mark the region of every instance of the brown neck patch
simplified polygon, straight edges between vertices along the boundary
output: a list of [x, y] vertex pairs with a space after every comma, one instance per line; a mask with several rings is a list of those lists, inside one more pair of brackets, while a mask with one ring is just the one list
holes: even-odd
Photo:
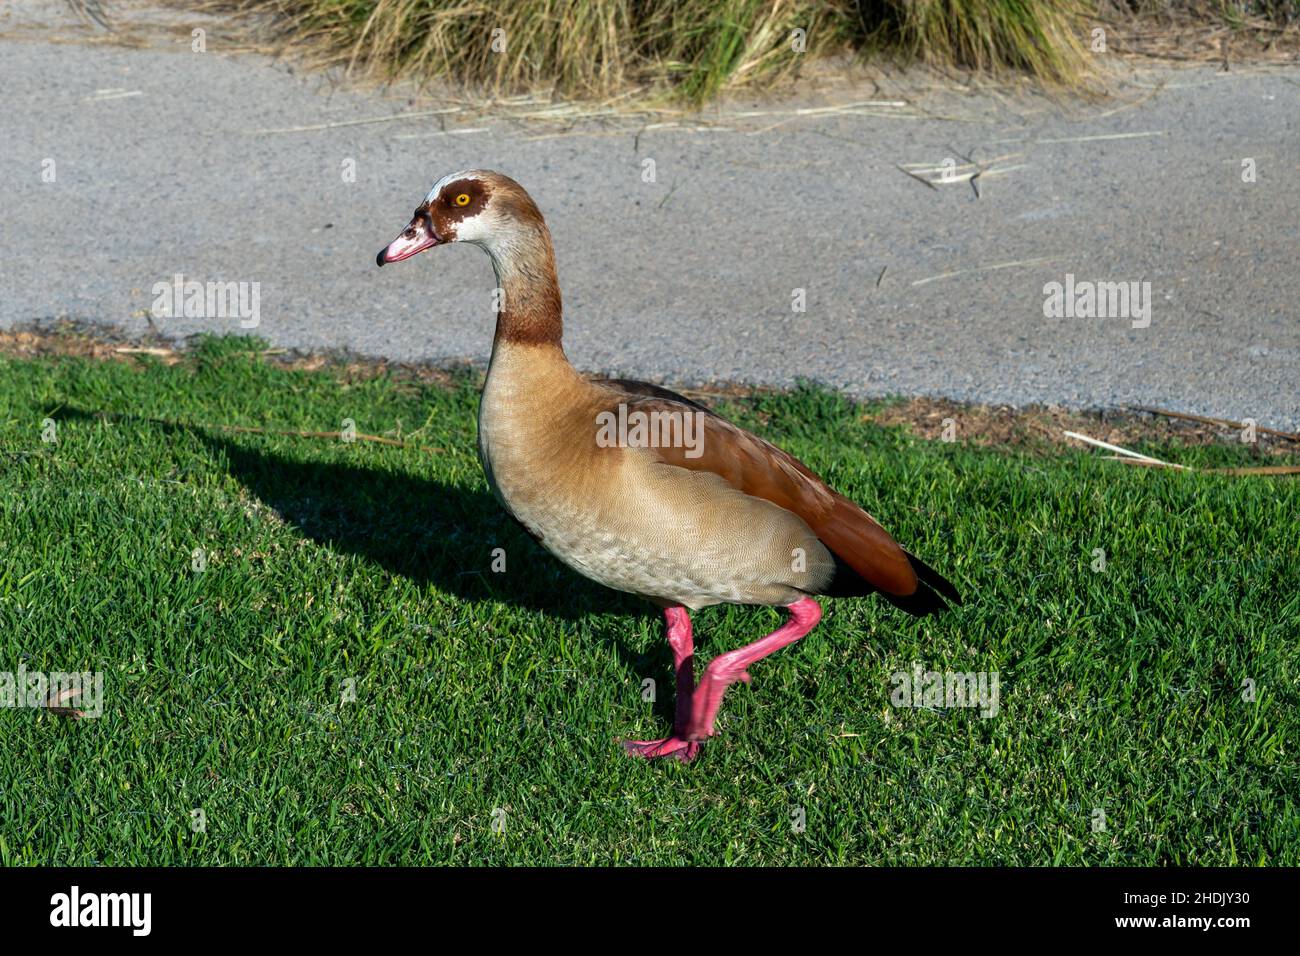
[[507, 282], [504, 289], [504, 304], [498, 315], [494, 341], [521, 344], [562, 346], [562, 333], [561, 302], [558, 288], [552, 283], [549, 289], [530, 288], [523, 291], [517, 283]]
[[526, 239], [513, 248], [511, 261], [500, 263], [503, 300], [497, 322], [495, 341], [523, 344], [562, 346], [562, 302], [558, 282], [550, 233], [537, 207], [522, 188], [497, 190], [495, 199], [520, 226]]

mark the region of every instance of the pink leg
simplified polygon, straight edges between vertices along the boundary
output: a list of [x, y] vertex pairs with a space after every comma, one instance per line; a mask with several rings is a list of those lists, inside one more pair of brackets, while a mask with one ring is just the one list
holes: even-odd
[[627, 753], [648, 758], [674, 756], [686, 763], [698, 754], [699, 744], [687, 739], [685, 734], [692, 717], [692, 702], [694, 691], [693, 662], [693, 642], [691, 622], [685, 607], [673, 606], [664, 610], [667, 627], [667, 638], [673, 653], [676, 678], [675, 720], [673, 735], [659, 740], [645, 741], [623, 741]]
[[747, 668], [753, 663], [802, 638], [814, 628], [821, 619], [821, 607], [812, 598], [803, 598], [788, 606], [791, 616], [790, 620], [771, 634], [746, 646], [721, 655], [710, 662], [695, 693], [691, 720], [685, 735], [687, 740], [699, 742], [715, 734], [714, 720], [727, 687], [738, 681], [749, 682], [750, 678]]
[[737, 681], [750, 682], [749, 665], [802, 638], [816, 626], [821, 617], [821, 607], [812, 598], [803, 598], [788, 606], [792, 618], [783, 626], [764, 638], [715, 658], [708, 666], [698, 688], [693, 688], [693, 646], [690, 621], [684, 608], [676, 607], [666, 609], [669, 642], [673, 649], [677, 676], [676, 716], [673, 736], [655, 741], [627, 741], [623, 744], [629, 753], [649, 758], [672, 755], [685, 762], [695, 758], [701, 742], [714, 734], [714, 721], [727, 686]]

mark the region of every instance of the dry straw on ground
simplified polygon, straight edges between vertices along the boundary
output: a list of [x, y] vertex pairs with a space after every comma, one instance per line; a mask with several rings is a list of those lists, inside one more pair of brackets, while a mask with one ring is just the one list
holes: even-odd
[[1033, 3], [986, 0], [668, 0], [650, 5], [624, 0], [512, 0], [206, 0], [203, 9], [239, 15], [265, 41], [314, 65], [341, 68], [350, 78], [377, 81], [447, 82], [480, 98], [524, 92], [602, 102], [618, 96], [640, 103], [702, 103], [729, 89], [786, 86], [812, 63], [830, 55], [883, 53], [890, 58], [987, 72], [1022, 71], [1049, 85], [1079, 87], [1094, 66], [1077, 27], [1091, 12], [1086, 0], [1043, 0]]

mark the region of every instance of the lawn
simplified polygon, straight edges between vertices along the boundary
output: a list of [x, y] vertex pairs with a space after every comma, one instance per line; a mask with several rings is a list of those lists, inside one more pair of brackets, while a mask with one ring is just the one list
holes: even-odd
[[[288, 367], [259, 354], [253, 339], [206, 339], [176, 365], [145, 355], [117, 362], [77, 356], [0, 359], [0, 671], [103, 671], [104, 715], [78, 720], [30, 708], [0, 708], [0, 862], [7, 864], [1300, 864], [1300, 552], [1298, 479], [1133, 470], [1074, 449], [994, 448], [927, 440], [868, 420], [873, 409], [812, 388], [732, 399], [719, 409], [797, 454], [959, 585], [967, 601], [948, 615], [917, 621], [877, 599], [833, 601], [811, 637], [755, 666], [751, 687], [735, 686], [722, 707], [721, 731], [693, 765], [629, 759], [617, 740], [662, 735], [671, 723], [671, 663], [657, 612], [568, 572], [504, 517], [488, 492], [475, 454], [476, 379]], [[998, 673], [1001, 709], [988, 719], [972, 708], [894, 708], [892, 675], [916, 663], [930, 670]], [[776, 610], [727, 607], [695, 615], [700, 662], [772, 629]], [[347, 420], [412, 447], [218, 430], [216, 424], [330, 432]], [[1192, 464], [1249, 463], [1245, 449], [1224, 445], [1147, 448]], [[643, 700], [643, 679], [657, 681], [657, 700]], [[495, 548], [505, 549], [506, 571], [492, 570]]]

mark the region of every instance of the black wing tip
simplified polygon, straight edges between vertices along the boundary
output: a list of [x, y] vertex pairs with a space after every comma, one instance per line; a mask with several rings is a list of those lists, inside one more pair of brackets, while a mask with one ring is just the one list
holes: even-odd
[[896, 607], [914, 616], [921, 617], [939, 614], [949, 609], [949, 605], [940, 594], [926, 584], [922, 582], [912, 594], [904, 596], [893, 595], [886, 592], [880, 592], [884, 598]]
[[926, 563], [909, 552], [904, 551], [918, 578], [918, 587], [912, 594], [901, 596], [880, 592], [890, 603], [912, 615], [922, 617], [941, 613], [949, 609], [950, 604], [961, 605], [962, 599], [955, 586]]
[[909, 552], [904, 551], [918, 577], [919, 581], [937, 591], [948, 601], [959, 606], [963, 603], [960, 594], [952, 583], [925, 562]]
[[919, 587], [910, 595], [894, 595], [870, 585], [837, 556], [833, 555], [836, 565], [836, 572], [831, 581], [820, 593], [828, 597], [860, 597], [876, 593], [899, 609], [915, 616], [927, 616], [941, 613], [949, 609], [950, 605], [962, 605], [962, 599], [956, 588], [945, 578], [924, 562], [905, 551], [917, 575]]

